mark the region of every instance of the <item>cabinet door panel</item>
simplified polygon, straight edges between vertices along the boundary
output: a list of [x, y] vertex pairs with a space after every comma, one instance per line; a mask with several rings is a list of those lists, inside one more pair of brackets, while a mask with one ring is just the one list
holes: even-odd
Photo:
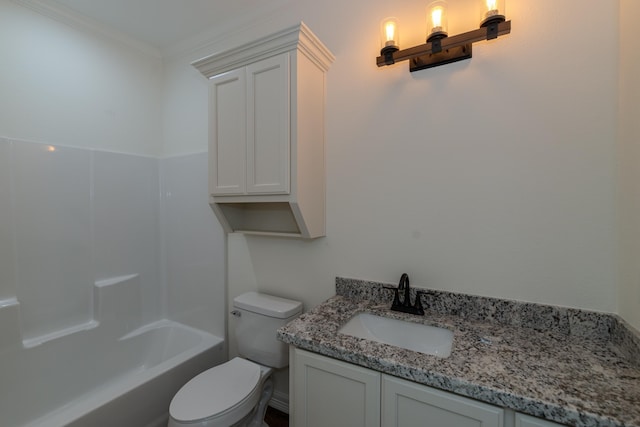
[[285, 53], [247, 66], [247, 112], [248, 116], [247, 137], [247, 194], [287, 194], [290, 190], [290, 113], [289, 68], [289, 54]]
[[522, 414], [516, 413], [515, 418], [515, 427], [562, 427], [562, 425], [549, 421]]
[[503, 427], [504, 413], [503, 409], [452, 394], [429, 388], [407, 381], [385, 375], [383, 375], [382, 386], [383, 400], [382, 413], [382, 426], [387, 427]]
[[370, 370], [296, 349], [294, 380], [294, 387], [296, 407], [294, 414], [294, 426], [299, 427], [317, 427], [338, 426], [361, 427], [380, 427], [380, 374]]
[[244, 194], [246, 190], [246, 75], [244, 69], [239, 69], [215, 77], [210, 80], [210, 110], [209, 179], [210, 193], [214, 195], [227, 195]]

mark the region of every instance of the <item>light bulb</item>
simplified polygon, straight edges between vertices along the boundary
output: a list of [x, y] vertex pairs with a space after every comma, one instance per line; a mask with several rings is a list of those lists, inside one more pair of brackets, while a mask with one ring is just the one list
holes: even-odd
[[436, 8], [434, 9], [433, 9], [431, 14], [432, 16], [432, 28], [434, 29], [443, 27], [442, 26], [442, 16], [443, 12], [442, 8]]
[[430, 3], [427, 9], [427, 43], [437, 38], [443, 38], [448, 35], [447, 20], [447, 5], [445, 1], [440, 0]]
[[393, 17], [389, 17], [382, 20], [381, 25], [381, 50], [399, 50], [399, 29], [398, 22], [397, 18]]
[[386, 36], [387, 41], [391, 41], [395, 39], [395, 35], [396, 29], [395, 24], [392, 22], [387, 22], [385, 26]]

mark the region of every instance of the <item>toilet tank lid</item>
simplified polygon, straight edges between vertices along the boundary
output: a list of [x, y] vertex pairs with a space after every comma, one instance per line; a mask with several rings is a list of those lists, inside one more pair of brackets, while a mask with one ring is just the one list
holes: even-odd
[[301, 302], [260, 293], [256, 292], [249, 292], [240, 295], [234, 298], [234, 307], [271, 317], [284, 319], [299, 314], [302, 310], [302, 304]]

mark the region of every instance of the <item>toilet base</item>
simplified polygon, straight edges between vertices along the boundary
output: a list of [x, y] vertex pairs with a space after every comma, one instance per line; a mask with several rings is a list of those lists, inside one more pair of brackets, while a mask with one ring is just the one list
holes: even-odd
[[269, 427], [267, 423], [264, 420], [268, 404], [273, 394], [273, 382], [270, 375], [263, 382], [262, 391], [259, 403], [243, 420], [233, 426], [234, 427]]

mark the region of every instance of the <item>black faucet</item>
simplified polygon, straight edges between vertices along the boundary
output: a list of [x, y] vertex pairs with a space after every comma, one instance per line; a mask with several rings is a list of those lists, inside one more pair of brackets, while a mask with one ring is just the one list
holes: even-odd
[[[424, 310], [421, 301], [421, 296], [424, 292], [418, 291], [416, 293], [415, 305], [411, 305], [409, 274], [403, 273], [397, 288], [389, 287], [383, 287], [394, 291], [394, 298], [392, 303], [391, 310], [412, 314], [420, 315], [424, 315]], [[404, 291], [404, 297], [402, 303], [400, 300], [400, 291]]]

